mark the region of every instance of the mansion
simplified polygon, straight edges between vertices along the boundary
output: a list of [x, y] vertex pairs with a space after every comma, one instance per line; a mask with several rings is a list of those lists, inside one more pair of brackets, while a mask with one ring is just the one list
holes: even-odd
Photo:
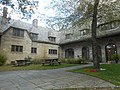
[[[78, 57], [92, 61], [92, 51], [91, 36], [91, 32], [90, 28], [84, 28], [72, 27], [68, 29], [58, 30], [60, 31], [52, 30], [49, 28], [44, 28], [40, 26], [38, 26], [38, 20], [36, 19], [33, 20], [32, 24], [30, 24], [23, 22], [19, 20], [9, 20], [9, 17], [8, 19], [6, 13], [6, 8], [4, 8], [3, 15], [4, 16], [0, 17], [0, 52], [5, 53], [5, 54], [7, 57], [7, 62], [5, 63], [9, 64], [11, 61], [18, 60], [22, 60], [27, 57], [29, 56], [30, 57], [33, 59], [40, 59], [59, 58], [75, 58], [77, 59]], [[97, 35], [98, 51], [98, 55], [101, 62], [108, 62], [106, 61], [110, 60], [110, 56], [114, 54], [120, 54], [120, 21], [118, 20], [114, 21], [113, 21], [106, 23], [105, 23], [98, 25], [97, 30]]]

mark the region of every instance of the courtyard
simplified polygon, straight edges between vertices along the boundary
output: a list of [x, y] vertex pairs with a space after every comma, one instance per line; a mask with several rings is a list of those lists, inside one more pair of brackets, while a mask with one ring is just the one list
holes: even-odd
[[0, 90], [40, 90], [57, 89], [74, 88], [79, 88], [88, 87], [86, 88], [100, 87], [104, 88], [105, 87], [110, 87], [114, 88], [116, 86], [112, 84], [103, 80], [90, 76], [78, 73], [68, 72], [65, 70], [78, 69], [76, 68], [81, 68], [89, 66], [92, 66], [92, 64], [87, 64], [85, 65], [75, 66], [63, 68], [48, 70], [28, 70], [26, 71], [22, 70], [14, 71], [10, 71], [0, 72]]

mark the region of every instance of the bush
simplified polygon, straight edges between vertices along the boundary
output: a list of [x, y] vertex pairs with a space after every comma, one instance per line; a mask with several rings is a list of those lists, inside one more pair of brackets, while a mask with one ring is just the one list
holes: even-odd
[[32, 58], [28, 56], [23, 59], [31, 61], [32, 59]]
[[120, 58], [120, 56], [118, 54], [114, 54], [111, 56], [111, 60], [116, 62], [117, 64]]
[[43, 61], [44, 60], [39, 58], [35, 58], [32, 60], [32, 64], [41, 64]]
[[0, 54], [0, 66], [4, 65], [7, 59], [5, 55], [1, 53]]
[[68, 58], [60, 58], [59, 60], [63, 63], [72, 64], [76, 64], [87, 63], [87, 61], [82, 59], [78, 59]]

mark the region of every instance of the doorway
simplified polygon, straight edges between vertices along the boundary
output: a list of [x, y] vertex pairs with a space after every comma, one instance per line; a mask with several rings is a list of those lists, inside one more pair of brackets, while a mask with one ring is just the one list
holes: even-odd
[[74, 49], [70, 48], [68, 49], [66, 49], [65, 52], [65, 58], [74, 58]]
[[112, 43], [110, 43], [105, 46], [106, 58], [106, 62], [110, 61], [111, 60], [111, 56], [114, 54], [117, 54], [117, 48], [116, 44]]

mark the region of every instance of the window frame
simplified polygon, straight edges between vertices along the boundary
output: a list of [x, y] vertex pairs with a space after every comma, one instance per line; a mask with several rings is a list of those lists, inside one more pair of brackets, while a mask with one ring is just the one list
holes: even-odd
[[11, 45], [11, 52], [23, 52], [23, 46], [19, 45]]
[[50, 37], [52, 36], [48, 37], [49, 41], [56, 42], [56, 37]]
[[81, 29], [83, 30], [79, 30], [80, 34], [80, 36], [88, 35], [89, 34], [89, 30], [91, 29]]
[[24, 30], [16, 28], [13, 28], [13, 36], [24, 37]]
[[35, 47], [31, 47], [31, 53], [33, 54], [37, 54], [37, 48]]
[[38, 40], [38, 34], [36, 33], [30, 33], [31, 38], [34, 40]]
[[89, 47], [88, 46], [84, 46], [83, 48], [82, 46], [82, 59], [89, 60], [90, 54]]
[[57, 53], [57, 49], [49, 49], [48, 53], [51, 55], [57, 55], [58, 51]]
[[65, 39], [71, 39], [71, 38], [73, 34], [71, 33], [65, 35]]

